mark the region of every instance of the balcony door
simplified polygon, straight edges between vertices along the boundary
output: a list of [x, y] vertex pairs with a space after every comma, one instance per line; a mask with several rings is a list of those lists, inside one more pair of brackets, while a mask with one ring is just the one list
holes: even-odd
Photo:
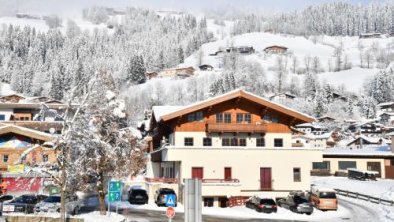
[[203, 178], [203, 168], [201, 167], [192, 167], [192, 179], [198, 179], [202, 180]]
[[272, 181], [271, 172], [271, 168], [260, 168], [260, 189], [263, 190], [272, 190]]
[[231, 180], [232, 178], [232, 172], [231, 167], [225, 167], [224, 170], [224, 179], [227, 180]]

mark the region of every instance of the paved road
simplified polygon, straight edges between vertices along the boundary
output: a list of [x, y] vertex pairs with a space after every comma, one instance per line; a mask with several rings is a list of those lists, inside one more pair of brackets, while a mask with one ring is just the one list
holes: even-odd
[[359, 222], [372, 221], [377, 221], [379, 217], [376, 212], [372, 209], [361, 204], [349, 201], [343, 198], [339, 197], [338, 196], [339, 202], [339, 204], [350, 211], [352, 217], [344, 219], [351, 222]]
[[[165, 212], [152, 211], [144, 210], [132, 209], [128, 209], [121, 213], [125, 216], [125, 217], [129, 219], [129, 222], [164, 222], [168, 221], [167, 216], [166, 218]], [[280, 222], [298, 222], [300, 221], [282, 220], [260, 219], [240, 219], [222, 218], [210, 216], [203, 216], [203, 222], [220, 222], [224, 221], [229, 222]], [[172, 222], [184, 222], [184, 220], [183, 213], [177, 213]]]

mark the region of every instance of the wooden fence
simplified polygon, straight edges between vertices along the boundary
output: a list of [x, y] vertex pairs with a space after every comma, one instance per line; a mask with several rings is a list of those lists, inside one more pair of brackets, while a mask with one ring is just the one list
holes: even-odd
[[233, 196], [229, 198], [228, 203], [228, 207], [240, 206], [245, 205], [246, 201], [250, 198], [247, 196]]
[[388, 200], [380, 198], [367, 195], [355, 192], [348, 191], [339, 189], [335, 189], [335, 190], [337, 193], [337, 194], [348, 197], [358, 199], [367, 201], [372, 203], [386, 205], [390, 206], [394, 206], [394, 201], [392, 200]]

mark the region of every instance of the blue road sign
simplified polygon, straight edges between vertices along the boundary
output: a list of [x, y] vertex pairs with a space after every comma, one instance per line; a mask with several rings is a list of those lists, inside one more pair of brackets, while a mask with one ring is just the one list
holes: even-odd
[[166, 197], [166, 206], [169, 207], [174, 207], [176, 203], [176, 198], [174, 194], [167, 194]]
[[111, 202], [116, 202], [121, 201], [122, 183], [119, 181], [110, 181], [108, 184], [108, 201]]

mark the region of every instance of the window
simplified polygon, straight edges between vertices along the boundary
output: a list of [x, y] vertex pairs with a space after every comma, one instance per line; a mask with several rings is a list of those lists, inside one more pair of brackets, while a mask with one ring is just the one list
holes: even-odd
[[251, 123], [251, 114], [249, 113], [237, 113], [237, 123]]
[[239, 141], [239, 146], [246, 146], [246, 139], [244, 138], [240, 138]]
[[279, 139], [278, 138], [274, 139], [274, 147], [283, 147], [283, 139]]
[[223, 113], [217, 113], [216, 116], [216, 123], [223, 123]]
[[222, 146], [230, 146], [230, 138], [222, 138]]
[[357, 168], [356, 163], [356, 161], [340, 161], [339, 160], [338, 165], [339, 170], [347, 170], [349, 168]]
[[184, 139], [184, 145], [187, 146], [193, 146], [193, 138], [189, 137], [185, 138]]
[[199, 121], [203, 120], [203, 112], [201, 111], [193, 113], [192, 113], [187, 116], [188, 122]]
[[300, 168], [293, 168], [293, 181], [296, 182], [301, 182], [301, 172]]
[[259, 147], [265, 147], [265, 138], [257, 138], [256, 141], [256, 146]]
[[4, 121], [5, 119], [5, 115], [4, 114], [0, 114], [0, 121]]
[[49, 155], [45, 154], [42, 156], [43, 160], [44, 163], [48, 162], [48, 156]]
[[210, 198], [206, 197], [204, 199], [204, 207], [213, 207], [214, 199], [215, 198], [209, 197]]
[[231, 146], [238, 146], [238, 139], [236, 138], [231, 138]]
[[231, 123], [231, 113], [224, 113], [224, 122], [227, 123]]
[[275, 123], [278, 123], [279, 121], [278, 117], [274, 115], [270, 114], [265, 114], [263, 118], [264, 121]]
[[8, 162], [9, 155], [3, 155], [3, 162], [6, 163]]
[[23, 157], [22, 155], [21, 161], [24, 162], [26, 161], [26, 155], [24, 155]]
[[330, 162], [328, 161], [325, 161], [321, 162], [313, 162], [312, 165], [312, 169], [315, 170], [330, 170]]
[[212, 146], [212, 138], [206, 137], [207, 138], [203, 138], [203, 146]]

